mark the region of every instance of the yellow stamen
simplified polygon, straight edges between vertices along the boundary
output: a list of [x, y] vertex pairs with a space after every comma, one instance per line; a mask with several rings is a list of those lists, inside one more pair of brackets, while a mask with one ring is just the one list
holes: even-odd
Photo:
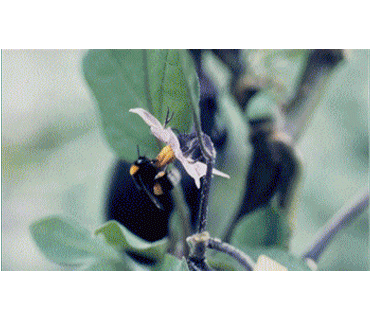
[[157, 160], [156, 165], [159, 168], [161, 168], [168, 164], [172, 163], [175, 159], [175, 156], [173, 151], [170, 145], [167, 145], [161, 150], [156, 159]]

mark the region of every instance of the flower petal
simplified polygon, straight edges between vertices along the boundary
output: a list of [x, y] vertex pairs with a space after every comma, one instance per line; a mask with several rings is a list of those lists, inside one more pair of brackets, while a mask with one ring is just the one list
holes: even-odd
[[213, 169], [212, 173], [215, 175], [217, 175], [225, 178], [230, 179], [230, 176], [227, 174], [220, 171], [216, 169]]
[[[197, 175], [199, 178], [195, 180], [195, 176], [194, 178], [187, 169], [187, 171], [193, 178], [195, 181], [196, 185], [199, 190], [200, 187], [200, 177], [206, 176], [207, 166], [205, 163], [200, 162], [196, 162], [189, 165], [193, 168], [191, 170], [195, 172], [194, 176], [195, 175]], [[216, 169], [213, 169], [212, 172], [213, 175], [217, 175], [222, 177], [230, 179], [230, 176]]]
[[135, 109], [130, 109], [129, 112], [135, 113], [139, 115], [151, 128], [164, 129], [161, 123], [150, 113], [144, 109], [142, 108], [133, 108]]

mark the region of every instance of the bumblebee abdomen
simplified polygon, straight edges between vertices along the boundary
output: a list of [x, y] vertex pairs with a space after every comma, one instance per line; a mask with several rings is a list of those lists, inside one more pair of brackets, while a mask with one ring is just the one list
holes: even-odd
[[[120, 160], [116, 164], [112, 175], [112, 179], [107, 201], [107, 220], [113, 219], [118, 221], [136, 235], [148, 241], [156, 241], [168, 236], [168, 224], [169, 218], [174, 206], [170, 192], [165, 192], [157, 198], [163, 209], [160, 209], [153, 203], [144, 190], [138, 190], [135, 180], [140, 172], [140, 167], [138, 171], [130, 168], [136, 166]], [[154, 183], [155, 172], [152, 182]], [[130, 172], [135, 171], [133, 175]]]

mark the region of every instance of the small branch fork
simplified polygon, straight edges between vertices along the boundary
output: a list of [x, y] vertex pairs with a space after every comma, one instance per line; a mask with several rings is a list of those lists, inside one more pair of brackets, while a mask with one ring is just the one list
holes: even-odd
[[247, 255], [241, 251], [234, 247], [228, 244], [223, 242], [219, 239], [211, 238], [208, 232], [203, 232], [192, 236], [187, 238], [187, 241], [190, 247], [190, 254], [188, 260], [188, 264], [190, 269], [194, 271], [208, 271], [213, 270], [206, 264], [205, 257], [205, 253], [207, 248], [211, 249], [227, 254], [238, 261], [247, 271], [252, 271], [255, 266], [255, 262]]
[[195, 271], [212, 271], [212, 269], [206, 264], [205, 259], [205, 255], [207, 244], [210, 238], [209, 232], [202, 232], [204, 233], [195, 234], [187, 238], [186, 240], [190, 248], [190, 252], [189, 256], [187, 260], [188, 264], [190, 270]]
[[312, 243], [309, 248], [302, 256], [307, 262], [315, 264], [319, 259], [321, 255], [335, 235], [344, 228], [351, 224], [369, 205], [369, 191], [367, 190], [362, 194], [340, 209], [338, 213], [333, 216], [319, 231], [315, 237]]

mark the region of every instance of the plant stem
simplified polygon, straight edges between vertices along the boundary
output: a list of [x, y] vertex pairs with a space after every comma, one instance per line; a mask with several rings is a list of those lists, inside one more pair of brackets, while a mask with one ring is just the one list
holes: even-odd
[[198, 232], [201, 233], [205, 231], [206, 229], [208, 206], [209, 200], [210, 186], [212, 178], [213, 162], [208, 160], [207, 161], [207, 169], [206, 174], [202, 181], [201, 197], [200, 202], [199, 215], [199, 227]]
[[189, 270], [192, 271], [202, 271], [192, 260], [188, 259], [187, 261]]
[[191, 272], [192, 271], [215, 271], [207, 265], [204, 261], [200, 262], [195, 262], [190, 258], [186, 261], [188, 262], [188, 266]]
[[198, 214], [199, 220], [199, 225], [198, 232], [201, 233], [205, 231], [206, 229], [207, 216], [209, 197], [210, 187], [212, 179], [212, 173], [214, 161], [213, 156], [208, 153], [204, 145], [203, 136], [203, 132], [202, 132], [199, 118], [194, 108], [193, 109], [193, 117], [195, 125], [195, 128], [200, 146], [202, 154], [206, 160], [207, 168], [206, 174], [202, 181], [201, 196], [200, 203], [199, 216]]
[[307, 251], [302, 255], [302, 259], [309, 259], [317, 262], [323, 252], [327, 247], [334, 236], [340, 231], [344, 228], [351, 224], [366, 208], [369, 204], [369, 191], [367, 190], [356, 198], [350, 202], [350, 204], [342, 207], [337, 214], [334, 215], [320, 230], [315, 237], [314, 240]]
[[247, 271], [251, 271], [253, 270], [255, 266], [255, 262], [247, 255], [243, 252], [227, 243], [223, 242], [219, 239], [215, 239], [211, 238], [208, 241], [207, 246], [208, 248], [216, 250], [223, 253], [227, 254], [237, 260]]
[[194, 108], [192, 110], [194, 123], [196, 132], [202, 154], [206, 160], [213, 160], [213, 156], [209, 154], [205, 147], [203, 139], [203, 133], [201, 127], [200, 120], [199, 116]]

